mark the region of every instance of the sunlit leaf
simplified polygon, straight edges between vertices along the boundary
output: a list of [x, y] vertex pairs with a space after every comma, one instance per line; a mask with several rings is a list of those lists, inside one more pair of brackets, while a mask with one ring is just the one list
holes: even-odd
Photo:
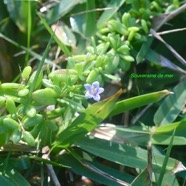
[[127, 99], [117, 102], [115, 107], [111, 113], [110, 116], [116, 115], [126, 111], [141, 107], [141, 106], [148, 105], [148, 104], [156, 102], [160, 100], [166, 95], [168, 95], [172, 93], [167, 90], [162, 90], [164, 91], [155, 92], [143, 95], [142, 95]]
[[[91, 139], [87, 137], [86, 138], [82, 138], [78, 140], [75, 144], [84, 150], [93, 154], [97, 156], [108, 160], [119, 164], [135, 168], [139, 168], [143, 170], [146, 168], [147, 164], [147, 150], [145, 150], [139, 147], [135, 147], [130, 145], [124, 144], [113, 143], [109, 141], [98, 139], [97, 138]], [[154, 152], [152, 155], [152, 171], [155, 172], [160, 173], [165, 156], [158, 154]], [[166, 171], [172, 173], [179, 163], [180, 162], [172, 158], [169, 158], [166, 168]]]
[[114, 95], [107, 99], [100, 102], [94, 104], [90, 106], [84, 111], [71, 123], [69, 127], [68, 127], [57, 135], [57, 142], [53, 145], [63, 147], [67, 147], [73, 143], [79, 138], [83, 137], [86, 134], [92, 130], [107, 117], [112, 110], [115, 104], [117, 99], [121, 93], [122, 91], [120, 90]]

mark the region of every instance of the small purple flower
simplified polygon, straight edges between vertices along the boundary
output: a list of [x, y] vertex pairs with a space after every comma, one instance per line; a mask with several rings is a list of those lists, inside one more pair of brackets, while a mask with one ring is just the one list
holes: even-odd
[[100, 82], [96, 81], [91, 84], [93, 85], [89, 84], [85, 84], [84, 86], [87, 91], [85, 95], [86, 98], [88, 99], [92, 98], [96, 101], [99, 101], [100, 99], [100, 95], [98, 94], [102, 94], [100, 93], [104, 92], [104, 88], [100, 87], [99, 88], [99, 83]]

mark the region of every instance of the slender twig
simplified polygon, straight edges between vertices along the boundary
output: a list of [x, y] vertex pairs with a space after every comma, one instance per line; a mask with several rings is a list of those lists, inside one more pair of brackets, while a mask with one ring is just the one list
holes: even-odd
[[[181, 31], [185, 31], [186, 29], [186, 28], [177, 28], [179, 29], [174, 29], [166, 31], [158, 32], [156, 33], [159, 35], [171, 34], [172, 33]], [[149, 36], [153, 36], [153, 34], [149, 34]]]
[[[52, 179], [55, 186], [61, 186], [61, 185], [57, 177], [52, 165], [48, 164], [46, 164], [47, 168]], [[49, 154], [50, 152], [48, 147], [46, 147], [48, 152], [41, 157], [44, 159], [46, 159], [50, 161], [50, 157]]]

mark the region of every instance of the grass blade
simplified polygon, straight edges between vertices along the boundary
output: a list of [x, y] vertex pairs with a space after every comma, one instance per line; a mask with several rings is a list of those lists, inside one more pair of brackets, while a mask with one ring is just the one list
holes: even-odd
[[175, 130], [174, 130], [172, 135], [170, 143], [168, 147], [166, 155], [163, 163], [161, 171], [159, 177], [157, 185], [160, 186], [162, 185], [163, 178], [166, 171], [166, 167], [168, 162], [168, 158], [169, 159], [172, 147], [174, 138]]
[[86, 37], [90, 37], [91, 36], [95, 33], [96, 29], [96, 16], [95, 11], [90, 11], [95, 9], [95, 0], [90, 0], [92, 1], [87, 1], [86, 6], [87, 13], [86, 14], [86, 22], [85, 35]]

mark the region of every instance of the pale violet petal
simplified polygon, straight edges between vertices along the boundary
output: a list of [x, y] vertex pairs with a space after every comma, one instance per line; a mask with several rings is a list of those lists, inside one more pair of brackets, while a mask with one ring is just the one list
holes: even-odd
[[104, 87], [103, 89], [102, 87], [98, 89], [98, 94], [100, 94], [104, 92]]
[[99, 101], [100, 99], [100, 95], [98, 93], [97, 95], [92, 98], [96, 101]]
[[93, 98], [93, 95], [88, 92], [90, 91], [87, 91], [85, 95], [86, 98], [88, 99]]
[[94, 86], [92, 87], [99, 88], [99, 83], [100, 82], [96, 81], [91, 85]]
[[85, 84], [84, 86], [86, 90], [91, 91], [92, 87], [90, 84]]

